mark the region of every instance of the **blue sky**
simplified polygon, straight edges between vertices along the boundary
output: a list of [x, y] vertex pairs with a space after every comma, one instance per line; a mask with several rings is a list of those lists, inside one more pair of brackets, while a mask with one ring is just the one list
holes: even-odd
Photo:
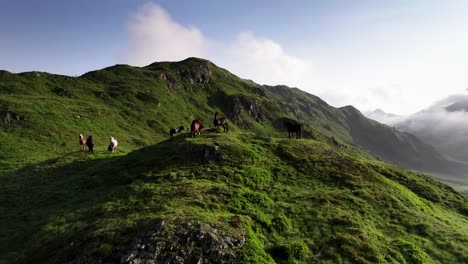
[[460, 1], [403, 0], [399, 1], [185, 1], [101, 0], [97, 1], [29, 0], [0, 0], [0, 68], [13, 72], [37, 70], [69, 75], [80, 75], [88, 71], [120, 63], [142, 66], [155, 61], [168, 60], [179, 60], [189, 56], [205, 57], [240, 76], [261, 83], [296, 86], [321, 97], [331, 104], [337, 106], [352, 104], [362, 110], [377, 108], [400, 114], [415, 112], [448, 95], [463, 92], [468, 86], [468, 2]]

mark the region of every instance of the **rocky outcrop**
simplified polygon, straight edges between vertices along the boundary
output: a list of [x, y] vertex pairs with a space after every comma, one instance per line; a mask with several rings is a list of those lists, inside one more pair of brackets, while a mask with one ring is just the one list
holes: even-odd
[[230, 96], [225, 99], [227, 107], [226, 111], [229, 118], [236, 124], [241, 125], [248, 126], [248, 123], [244, 119], [242, 115], [242, 111], [244, 111], [253, 119], [258, 122], [263, 122], [268, 119], [268, 118], [260, 103], [259, 103], [257, 99], [246, 96], [240, 95], [236, 95], [234, 96]]
[[234, 263], [238, 258], [236, 251], [244, 245], [245, 241], [245, 234], [243, 233], [238, 237], [224, 236], [219, 232], [217, 228], [204, 224], [187, 222], [181, 224], [173, 230], [172, 228], [165, 228], [165, 223], [162, 219], [149, 231], [143, 233], [136, 238], [132, 244], [130, 250], [121, 259], [121, 264], [160, 263], [194, 263], [198, 264], [207, 263]]
[[69, 91], [63, 88], [59, 87], [56, 87], [52, 89], [52, 93], [53, 92], [57, 95], [62, 97], [75, 98]]
[[208, 61], [206, 62], [200, 63], [196, 66], [190, 68], [190, 70], [186, 69], [180, 69], [178, 73], [180, 77], [183, 81], [189, 82], [190, 84], [201, 83], [208, 83], [210, 79], [211, 73], [212, 75], [211, 67], [210, 63]]
[[25, 118], [19, 115], [14, 112], [7, 110], [5, 111], [0, 111], [0, 116], [1, 124], [6, 125], [10, 125], [14, 123], [20, 121], [25, 120]]

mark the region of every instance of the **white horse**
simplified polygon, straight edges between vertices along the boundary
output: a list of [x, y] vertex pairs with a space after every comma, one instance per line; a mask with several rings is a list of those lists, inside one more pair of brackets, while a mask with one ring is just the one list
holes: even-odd
[[110, 137], [110, 144], [108, 148], [109, 151], [114, 152], [118, 144], [118, 141], [114, 138], [111, 136]]
[[79, 138], [80, 150], [84, 151], [86, 146], [87, 138], [86, 138], [81, 134], [79, 134]]

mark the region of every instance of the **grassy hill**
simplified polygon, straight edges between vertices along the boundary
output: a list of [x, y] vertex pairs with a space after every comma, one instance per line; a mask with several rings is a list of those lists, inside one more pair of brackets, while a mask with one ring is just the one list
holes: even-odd
[[[10, 171], [22, 165], [44, 160], [58, 154], [65, 154], [76, 149], [76, 138], [79, 133], [92, 134], [100, 144], [105, 145], [110, 134], [122, 139], [124, 150], [130, 151], [149, 144], [156, 143], [167, 137], [169, 129], [183, 124], [186, 128], [195, 117], [201, 119], [209, 126], [215, 112], [220, 112], [229, 117], [235, 126], [261, 135], [284, 136], [283, 120], [292, 119], [304, 124], [306, 137], [313, 138], [323, 136], [334, 137], [339, 141], [360, 146], [381, 159], [412, 169], [450, 174], [465, 174], [468, 168], [464, 165], [448, 161], [432, 148], [410, 135], [398, 132], [366, 118], [353, 107], [334, 108], [319, 98], [297, 89], [284, 86], [263, 86], [241, 79], [205, 60], [191, 58], [181, 62], [171, 63], [155, 63], [143, 68], [119, 65], [88, 73], [78, 77], [70, 77], [38, 72], [16, 74], [0, 71], [0, 115], [2, 122], [0, 142], [4, 147], [0, 153], [3, 171]], [[28, 147], [37, 151], [30, 153], [20, 153]], [[21, 143], [25, 147], [15, 147]]]
[[[122, 156], [111, 157], [107, 154], [89, 155], [85, 153], [73, 153], [39, 165], [28, 167], [2, 178], [2, 233], [0, 245], [4, 261], [38, 263], [119, 262], [131, 253], [136, 243], [145, 244], [142, 234], [157, 233], [158, 227], [164, 220], [164, 233], [152, 242], [162, 248], [158, 261], [181, 255], [181, 249], [191, 253], [185, 260], [195, 263], [198, 256], [211, 256], [210, 251], [197, 250], [179, 241], [174, 242], [174, 237], [194, 231], [190, 228], [216, 229], [215, 235], [245, 240], [243, 246], [227, 248], [234, 256], [230, 261], [250, 263], [288, 262], [293, 260], [299, 263], [466, 263], [468, 259], [468, 202], [449, 187], [419, 174], [412, 173], [373, 159], [358, 149], [351, 147], [343, 150], [321, 141], [277, 139], [246, 133], [217, 134], [207, 133], [199, 138], [176, 137]], [[142, 258], [142, 251], [134, 251], [134, 256]]]
[[[426, 177], [385, 163], [381, 160], [414, 169], [435, 171], [451, 177], [453, 170], [461, 171], [465, 168], [449, 161], [416, 138], [367, 119], [353, 107], [333, 108], [319, 98], [297, 89], [283, 86], [263, 86], [241, 79], [205, 60], [192, 58], [176, 63], [155, 63], [143, 68], [118, 65], [75, 77], [62, 76], [39, 72], [15, 74], [0, 71], [0, 184], [2, 191], [0, 198], [0, 263], [65, 263], [130, 263], [151, 258], [159, 262], [165, 261], [195, 263], [203, 261], [261, 263], [275, 262], [324, 263], [466, 263], [468, 259], [467, 245], [468, 201], [450, 187]], [[187, 128], [194, 118], [202, 119], [206, 128], [211, 128], [214, 112], [221, 112], [230, 119], [231, 133], [217, 134], [206, 129], [199, 138], [169, 137], [169, 129], [182, 125]], [[283, 125], [284, 120], [295, 120], [304, 124], [305, 140], [287, 140]], [[79, 152], [78, 133], [92, 135], [96, 143], [95, 154]], [[118, 152], [113, 154], [105, 152], [110, 134], [119, 140]]]

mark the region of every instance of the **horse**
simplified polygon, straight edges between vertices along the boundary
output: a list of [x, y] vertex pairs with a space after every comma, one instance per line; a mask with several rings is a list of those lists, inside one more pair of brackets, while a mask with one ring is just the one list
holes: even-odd
[[84, 151], [85, 150], [86, 142], [87, 144], [87, 139], [81, 134], [79, 134], [79, 138], [80, 150]]
[[196, 136], [197, 134], [200, 135], [200, 131], [202, 128], [202, 124], [200, 120], [193, 120], [191, 124], [191, 133], [192, 137]]
[[213, 122], [216, 129], [216, 132], [219, 132], [219, 127], [220, 125], [223, 126], [223, 132], [228, 132], [229, 130], [228, 123], [228, 119], [225, 117], [219, 117], [218, 119], [218, 112], [216, 112], [214, 118]]
[[111, 136], [110, 137], [110, 145], [108, 146], [108, 150], [112, 152], [112, 154], [115, 150], [118, 144], [118, 141], [114, 138]]
[[94, 141], [91, 135], [87, 138], [86, 143], [87, 147], [88, 145], [89, 152], [94, 153], [93, 149], [94, 147]]
[[181, 130], [182, 131], [185, 130], [184, 126], [180, 126], [180, 127], [173, 129], [170, 130], [170, 135], [173, 136], [175, 134], [179, 134]]
[[296, 138], [298, 139], [302, 138], [302, 126], [301, 124], [293, 123], [285, 121], [284, 124], [286, 127], [288, 131], [288, 135], [290, 139], [292, 134], [293, 137], [295, 132], [296, 134]]

